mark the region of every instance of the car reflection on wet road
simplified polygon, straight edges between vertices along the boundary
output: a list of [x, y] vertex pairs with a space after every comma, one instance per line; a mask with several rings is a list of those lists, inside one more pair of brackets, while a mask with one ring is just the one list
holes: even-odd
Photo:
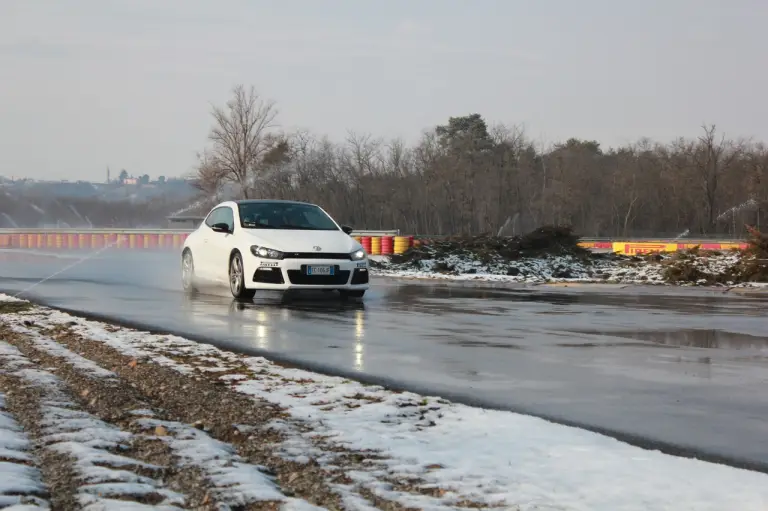
[[[324, 292], [286, 299], [265, 292], [248, 304], [234, 303], [225, 288], [220, 294], [186, 297], [178, 290], [178, 261], [175, 255], [113, 253], [73, 268], [32, 289], [28, 295], [49, 304], [204, 340], [225, 347], [333, 372], [480, 405], [522, 411], [607, 432], [643, 445], [663, 444], [768, 470], [768, 319], [765, 296], [723, 296], [722, 291], [639, 287], [470, 287], [377, 279], [363, 302], [340, 302]], [[18, 293], [68, 263], [43, 259], [0, 260], [0, 290]]]

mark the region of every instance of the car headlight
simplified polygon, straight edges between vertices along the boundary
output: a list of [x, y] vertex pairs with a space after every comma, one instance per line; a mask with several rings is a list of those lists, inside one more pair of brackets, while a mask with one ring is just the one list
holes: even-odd
[[282, 259], [284, 254], [280, 251], [266, 247], [258, 246], [255, 245], [250, 247], [251, 253], [255, 256], [268, 259]]
[[351, 253], [351, 256], [352, 260], [364, 260], [366, 257], [366, 252], [362, 249], [361, 249]]

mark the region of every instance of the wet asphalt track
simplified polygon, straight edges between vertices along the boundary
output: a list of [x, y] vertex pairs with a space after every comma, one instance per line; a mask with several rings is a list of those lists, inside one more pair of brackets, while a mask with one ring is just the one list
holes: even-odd
[[[55, 306], [179, 334], [231, 348], [334, 373], [455, 399], [466, 403], [522, 411], [605, 432], [637, 444], [768, 472], [768, 294], [753, 296], [724, 295], [720, 292], [690, 289], [513, 287], [480, 289], [464, 286], [440, 286], [379, 279], [362, 302], [343, 303], [325, 293], [285, 302], [275, 295], [258, 296], [252, 305], [235, 304], [227, 293], [189, 298], [180, 293], [177, 255], [107, 252], [70, 269], [30, 290], [24, 297]], [[75, 261], [70, 256], [52, 258], [5, 252], [0, 255], [0, 290], [13, 295]]]

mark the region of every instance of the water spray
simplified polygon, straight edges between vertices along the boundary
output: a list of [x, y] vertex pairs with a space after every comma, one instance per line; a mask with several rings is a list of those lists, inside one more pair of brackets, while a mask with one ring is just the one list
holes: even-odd
[[82, 257], [71, 264], [42, 279], [36, 282], [27, 288], [13, 295], [13, 298], [17, 298], [21, 295], [28, 292], [32, 289], [41, 284], [97, 256], [109, 249], [123, 240], [127, 239], [127, 235], [119, 235], [116, 240], [115, 240], [101, 248]]

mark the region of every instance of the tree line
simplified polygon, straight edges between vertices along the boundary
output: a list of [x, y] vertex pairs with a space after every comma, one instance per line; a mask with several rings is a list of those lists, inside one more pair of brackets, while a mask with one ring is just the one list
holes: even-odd
[[340, 221], [361, 229], [396, 229], [412, 234], [519, 234], [543, 225], [570, 225], [582, 236], [597, 237], [645, 236], [744, 237], [746, 224], [759, 227], [768, 221], [768, 149], [763, 143], [725, 137], [712, 125], [702, 126], [701, 135], [693, 139], [681, 138], [665, 145], [646, 138], [619, 148], [603, 149], [597, 141], [572, 139], [542, 149], [518, 127], [501, 124], [489, 126], [479, 113], [449, 118], [447, 123], [426, 131], [419, 142], [409, 146], [401, 140], [383, 140], [367, 134], [351, 133], [341, 143], [303, 131], [288, 133], [278, 130], [276, 103], [262, 98], [252, 87], [237, 86], [226, 105], [213, 107], [209, 146], [200, 153], [194, 185], [213, 201], [228, 198], [276, 198], [308, 201], [319, 204]]

